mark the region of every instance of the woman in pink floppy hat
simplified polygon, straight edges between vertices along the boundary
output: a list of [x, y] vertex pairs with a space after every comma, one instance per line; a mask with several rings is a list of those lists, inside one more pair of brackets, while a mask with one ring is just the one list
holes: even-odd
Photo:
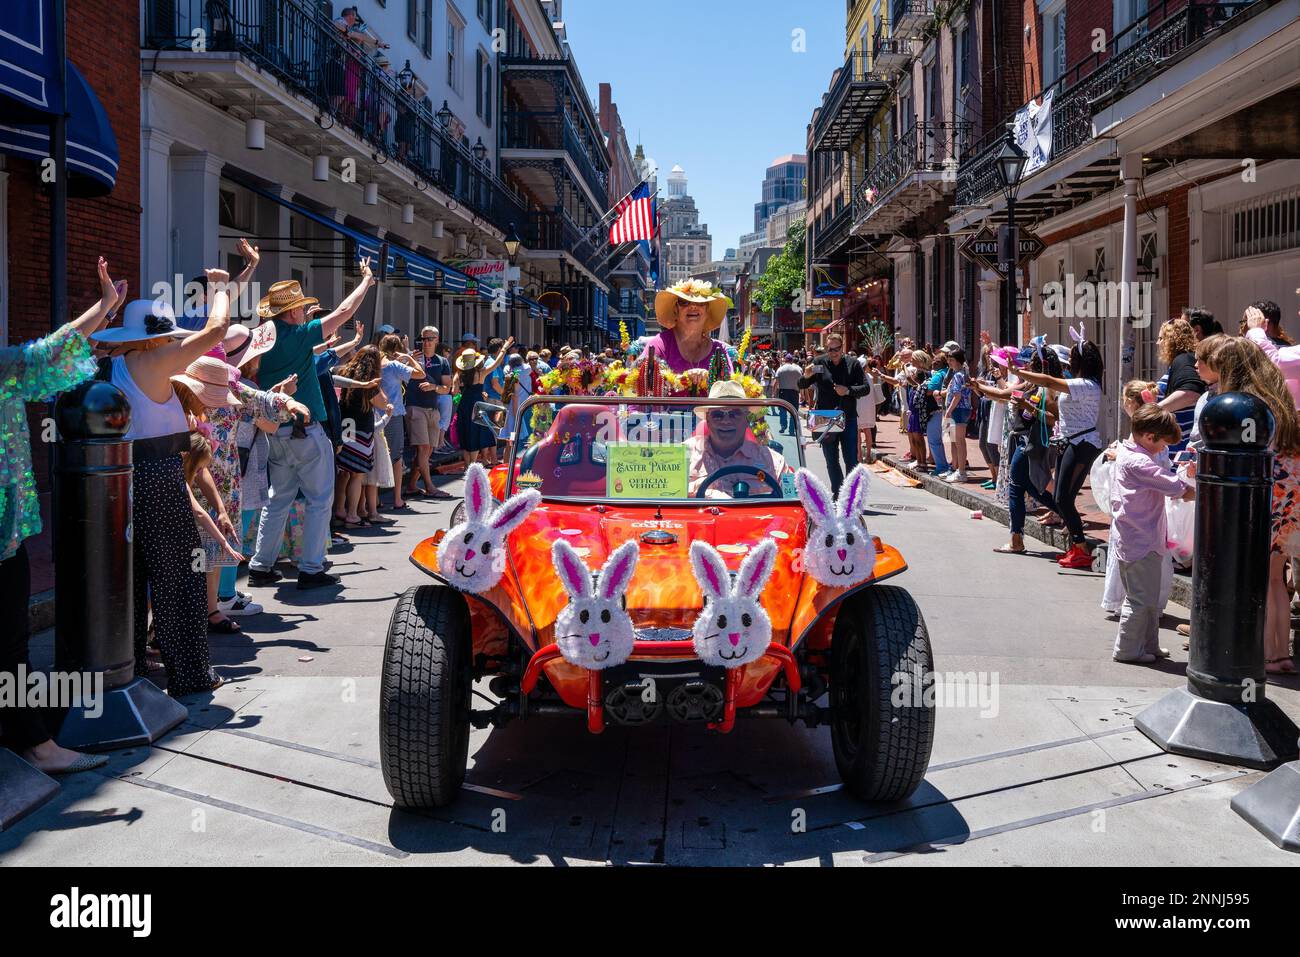
[[[241, 499], [242, 470], [237, 439], [240, 419], [247, 414], [274, 423], [287, 423], [295, 412], [310, 418], [309, 410], [282, 391], [261, 391], [242, 381], [237, 367], [209, 354], [193, 361], [184, 373], [171, 378], [183, 407], [208, 436], [212, 447], [211, 467], [198, 473], [198, 481], [190, 487], [195, 507], [212, 519], [225, 541], [242, 542], [248, 526]], [[231, 617], [261, 613], [262, 608], [234, 589], [238, 562], [218, 561], [209, 563], [206, 573], [208, 633], [232, 634], [242, 630]], [[238, 362], [247, 364], [274, 345], [274, 325], [267, 324], [254, 330], [235, 325], [222, 344]], [[292, 390], [292, 383], [276, 387]]]

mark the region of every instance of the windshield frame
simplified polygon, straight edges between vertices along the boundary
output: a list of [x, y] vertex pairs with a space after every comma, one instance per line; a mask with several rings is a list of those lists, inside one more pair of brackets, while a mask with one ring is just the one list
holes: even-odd
[[[766, 397], [745, 398], [671, 397], [551, 395], [532, 395], [518, 408], [517, 421], [533, 405], [603, 405], [615, 408], [622, 406], [636, 406], [675, 407], [691, 409], [704, 405], [719, 407], [735, 406], [750, 409], [760, 406], [772, 408], [782, 406], [794, 417], [795, 431], [793, 438], [797, 451], [797, 465], [782, 451], [787, 465], [796, 471], [806, 466], [804, 455], [803, 430], [798, 411], [785, 400]], [[681, 500], [647, 499], [557, 495], [542, 493], [545, 501], [622, 507], [633, 506], [671, 507], [744, 506], [762, 505], [768, 507], [800, 504], [797, 499], [776, 499], [762, 495], [751, 498], [726, 499], [689, 497]], [[520, 448], [516, 433], [510, 437], [505, 498], [516, 493], [517, 462], [528, 448]]]

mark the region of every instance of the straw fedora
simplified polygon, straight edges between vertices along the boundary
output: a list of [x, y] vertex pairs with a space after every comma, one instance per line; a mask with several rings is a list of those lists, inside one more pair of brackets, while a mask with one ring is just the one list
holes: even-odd
[[466, 349], [456, 360], [456, 365], [459, 370], [463, 372], [467, 372], [478, 368], [485, 364], [487, 360], [487, 356], [472, 349]]
[[266, 296], [259, 301], [256, 311], [260, 318], [269, 319], [295, 308], [320, 304], [318, 299], [304, 296], [297, 280], [286, 280], [274, 283]]
[[731, 305], [731, 301], [723, 292], [712, 285], [694, 280], [686, 280], [656, 294], [655, 301], [656, 318], [663, 329], [672, 329], [676, 322], [675, 306], [678, 300], [707, 305], [707, 331], [712, 332], [721, 326]]
[[[719, 380], [712, 385], [709, 392], [708, 399], [742, 399], [747, 398], [744, 388], [740, 383], [730, 380]], [[714, 406], [697, 406], [694, 411], [697, 417], [704, 418], [710, 409], [720, 407]]]
[[163, 338], [183, 338], [190, 335], [191, 331], [179, 327], [176, 322], [174, 312], [168, 303], [158, 300], [137, 299], [128, 304], [124, 312], [122, 325], [103, 329], [91, 335], [91, 341], [101, 344], [112, 345], [137, 342]]
[[241, 406], [243, 402], [230, 390], [231, 376], [234, 370], [225, 362], [212, 356], [202, 356], [188, 366], [185, 373], [171, 377], [171, 381], [185, 386], [191, 389], [203, 405], [209, 408], [219, 408], [229, 406]]
[[276, 340], [276, 326], [268, 321], [253, 329], [241, 324], [231, 325], [222, 344], [227, 356], [226, 360], [231, 366], [239, 367], [264, 354], [274, 347]]

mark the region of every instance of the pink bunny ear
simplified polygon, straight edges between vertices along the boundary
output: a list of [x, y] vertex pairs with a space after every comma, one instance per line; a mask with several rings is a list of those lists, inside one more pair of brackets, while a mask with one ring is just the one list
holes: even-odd
[[870, 486], [870, 479], [869, 472], [865, 466], [859, 464], [849, 474], [845, 480], [840, 492], [838, 503], [841, 516], [848, 519], [856, 518], [862, 511], [865, 506], [865, 499]]
[[1068, 327], [1069, 335], [1075, 343], [1081, 346], [1086, 342], [1085, 325], [1081, 321], [1077, 330], [1072, 327]]
[[553, 563], [561, 583], [571, 600], [576, 600], [591, 597], [591, 575], [585, 563], [575, 549], [562, 539], [557, 539], [552, 548]]
[[489, 524], [492, 529], [504, 535], [508, 535], [526, 519], [541, 501], [540, 493], [534, 489], [529, 489], [510, 498], [493, 514]]
[[466, 471], [465, 500], [467, 519], [472, 522], [485, 522], [492, 505], [492, 495], [487, 470], [481, 465], [473, 462]]
[[717, 599], [728, 597], [730, 588], [729, 577], [725, 564], [719, 553], [709, 543], [696, 539], [691, 545], [690, 552], [692, 571], [706, 598]]
[[797, 493], [807, 513], [815, 524], [827, 524], [833, 516], [833, 500], [829, 489], [818, 477], [805, 468], [800, 468], [796, 475], [796, 487]]
[[639, 546], [635, 540], [630, 540], [610, 554], [600, 574], [597, 587], [597, 593], [600, 599], [611, 600], [621, 594], [627, 589], [639, 559]]
[[774, 568], [777, 551], [777, 545], [770, 539], [766, 539], [748, 553], [739, 570], [737, 594], [757, 600]]

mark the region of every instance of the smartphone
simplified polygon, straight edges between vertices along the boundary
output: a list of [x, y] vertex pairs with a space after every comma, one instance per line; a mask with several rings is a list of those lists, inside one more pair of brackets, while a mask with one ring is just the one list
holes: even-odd
[[1016, 400], [1023, 400], [1026, 394], [1022, 391], [1016, 390], [1011, 393], [1011, 397]]

